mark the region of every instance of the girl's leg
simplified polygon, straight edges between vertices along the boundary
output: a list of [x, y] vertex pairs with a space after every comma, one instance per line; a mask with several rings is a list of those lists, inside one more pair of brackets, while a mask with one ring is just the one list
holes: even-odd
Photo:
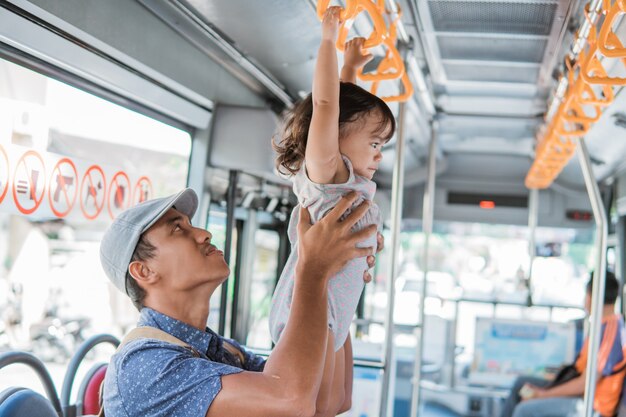
[[324, 367], [324, 371], [316, 403], [316, 412], [315, 416], [326, 416], [331, 409], [331, 399], [333, 380], [335, 372], [334, 336], [331, 330], [328, 329], [327, 347], [326, 351]]
[[335, 352], [335, 372], [333, 378], [331, 397], [331, 408], [327, 416], [329, 417], [333, 417], [341, 413], [341, 409], [345, 402], [345, 359], [344, 346]]
[[348, 335], [343, 347], [344, 353], [344, 367], [345, 371], [344, 376], [345, 396], [343, 404], [339, 410], [339, 414], [343, 413], [351, 409], [352, 403], [353, 374], [353, 356], [351, 340], [351, 335]]

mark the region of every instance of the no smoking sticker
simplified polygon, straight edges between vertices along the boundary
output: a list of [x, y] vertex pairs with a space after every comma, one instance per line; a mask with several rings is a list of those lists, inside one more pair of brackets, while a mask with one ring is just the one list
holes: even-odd
[[48, 195], [50, 206], [54, 214], [61, 218], [66, 216], [72, 209], [75, 203], [78, 192], [78, 175], [74, 163], [68, 158], [62, 158], [55, 166], [52, 172], [48, 189]]
[[107, 206], [110, 215], [113, 219], [121, 212], [128, 208], [131, 202], [131, 184], [128, 176], [124, 171], [119, 171], [113, 177], [108, 190]]
[[92, 165], [87, 170], [82, 180], [79, 199], [81, 210], [86, 219], [92, 220], [98, 217], [104, 207], [106, 198], [106, 180], [104, 172], [98, 165]]
[[40, 205], [44, 197], [45, 191], [46, 174], [43, 160], [37, 152], [33, 151], [26, 151], [19, 160], [16, 166], [13, 178], [12, 194], [16, 206], [21, 213], [28, 214], [35, 212]]

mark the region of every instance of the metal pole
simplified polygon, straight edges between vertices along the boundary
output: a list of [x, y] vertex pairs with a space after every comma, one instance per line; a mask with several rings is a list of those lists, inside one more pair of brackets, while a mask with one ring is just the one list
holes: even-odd
[[384, 370], [381, 391], [380, 417], [393, 416], [393, 401], [388, 400], [393, 367], [393, 322], [395, 299], [395, 282], [397, 274], [397, 264], [399, 260], [400, 236], [402, 216], [404, 175], [405, 133], [406, 103], [399, 103], [398, 132], [396, 136], [395, 161], [393, 170], [391, 216], [391, 227], [390, 262], [387, 286], [388, 301], [385, 322], [385, 332], [386, 338], [384, 348], [384, 355], [383, 364]]
[[530, 230], [529, 243], [529, 267], [527, 279], [525, 283], [528, 291], [527, 298], [527, 306], [532, 307], [532, 300], [531, 285], [533, 264], [534, 262], [536, 250], [536, 230], [538, 222], [538, 189], [531, 189], [529, 196], [529, 211], [528, 226]]
[[251, 301], [252, 283], [254, 276], [254, 266], [256, 250], [256, 242], [255, 237], [258, 226], [258, 214], [256, 209], [249, 209], [247, 212], [247, 218], [244, 224], [241, 238], [241, 265], [239, 265], [235, 282], [238, 284], [235, 289], [232, 309], [233, 313], [233, 317], [231, 320], [231, 337], [236, 340], [247, 343], [247, 337], [250, 329], [251, 319]]
[[[230, 258], [232, 250], [232, 237], [235, 219], [234, 216], [236, 201], [236, 196], [238, 177], [238, 171], [232, 169], [229, 173], [229, 186], [227, 194], [227, 212], [225, 236], [224, 257], [226, 263], [230, 265]], [[226, 328], [226, 322], [228, 294], [228, 280], [221, 284], [220, 309], [218, 333], [223, 336]]]
[[585, 375], [585, 382], [584, 403], [585, 417], [593, 417], [593, 404], [595, 395], [597, 364], [596, 358], [599, 351], [601, 323], [605, 285], [607, 238], [607, 219], [597, 183], [595, 181], [587, 148], [584, 140], [578, 138], [578, 151], [580, 162], [596, 225], [596, 245], [597, 249], [594, 276], [592, 288], [592, 296], [591, 311], [589, 327], [588, 357]]
[[418, 337], [415, 354], [410, 416], [417, 416], [420, 404], [420, 386], [422, 362], [422, 356], [424, 341], [425, 305], [425, 301], [427, 289], [427, 279], [429, 268], [429, 242], [433, 227], [434, 209], [436, 162], [438, 121], [434, 119], [431, 123], [431, 139], [429, 147], [428, 173], [427, 184], [423, 200], [423, 227], [424, 241], [422, 261], [423, 276], [419, 307], [419, 322], [416, 331]]

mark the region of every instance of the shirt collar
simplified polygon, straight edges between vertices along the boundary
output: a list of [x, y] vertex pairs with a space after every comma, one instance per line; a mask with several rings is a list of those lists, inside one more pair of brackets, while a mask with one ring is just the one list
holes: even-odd
[[188, 344], [199, 352], [207, 352], [211, 342], [215, 343], [216, 334], [207, 328], [203, 332], [188, 324], [168, 316], [145, 306], [141, 311], [138, 326], [150, 326], [160, 329]]

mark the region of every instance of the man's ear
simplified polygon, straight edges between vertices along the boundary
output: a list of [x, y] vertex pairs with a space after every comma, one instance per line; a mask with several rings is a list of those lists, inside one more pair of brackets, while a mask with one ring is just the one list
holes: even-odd
[[134, 261], [129, 264], [128, 270], [131, 276], [139, 283], [149, 284], [156, 279], [156, 275], [144, 262], [138, 261]]

